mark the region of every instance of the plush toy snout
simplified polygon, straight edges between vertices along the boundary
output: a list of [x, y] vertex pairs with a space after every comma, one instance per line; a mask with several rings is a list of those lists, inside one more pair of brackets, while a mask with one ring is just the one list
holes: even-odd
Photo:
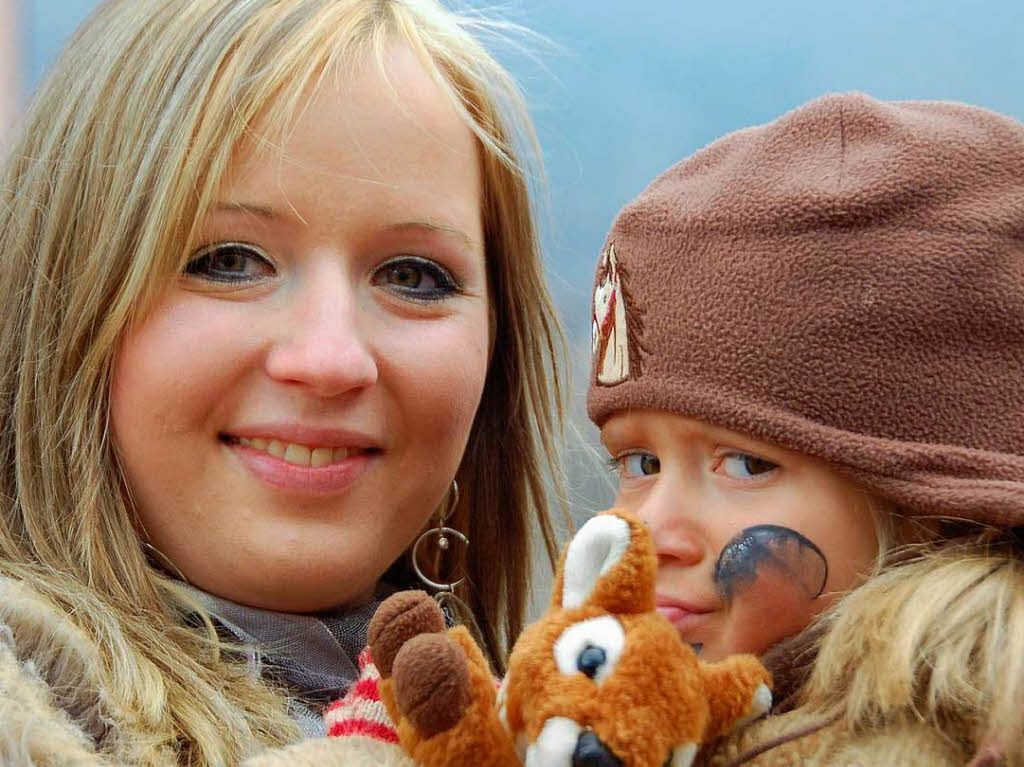
[[527, 752], [526, 765], [543, 765], [547, 766], [562, 765], [566, 767], [620, 767], [623, 761], [591, 730], [582, 728], [571, 718], [555, 717], [548, 720], [537, 739]]

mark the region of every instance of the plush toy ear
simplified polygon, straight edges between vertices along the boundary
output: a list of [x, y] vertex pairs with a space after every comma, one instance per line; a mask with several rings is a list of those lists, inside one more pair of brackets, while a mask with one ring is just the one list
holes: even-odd
[[569, 544], [559, 566], [559, 575], [553, 600], [556, 607], [572, 608], [593, 604], [613, 613], [636, 613], [652, 611], [655, 606], [654, 584], [657, 564], [651, 540], [645, 526], [635, 516], [620, 510], [613, 510], [595, 516], [582, 526]]

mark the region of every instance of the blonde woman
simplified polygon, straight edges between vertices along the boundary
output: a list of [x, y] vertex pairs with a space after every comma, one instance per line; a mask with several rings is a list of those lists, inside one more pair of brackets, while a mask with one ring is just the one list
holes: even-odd
[[0, 763], [225, 765], [320, 730], [320, 706], [345, 692], [376, 601], [387, 589], [414, 585], [409, 554], [417, 535], [439, 523], [434, 511], [471, 542], [462, 558], [463, 591], [497, 667], [523, 620], [530, 530], [538, 526], [551, 549], [544, 487], [559, 417], [559, 331], [543, 280], [529, 197], [531, 130], [515, 85], [472, 36], [471, 25], [429, 0], [115, 0], [103, 4], [79, 30], [32, 104], [7, 166], [0, 209], [0, 370], [3, 406], [0, 415]]

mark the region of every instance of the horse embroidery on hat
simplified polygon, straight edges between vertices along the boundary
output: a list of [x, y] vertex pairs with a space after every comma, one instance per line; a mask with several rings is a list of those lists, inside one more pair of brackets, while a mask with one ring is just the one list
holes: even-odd
[[598, 282], [594, 295], [592, 318], [592, 350], [595, 363], [597, 384], [611, 386], [639, 376], [641, 363], [637, 350], [641, 348], [637, 335], [642, 329], [641, 323], [627, 291], [628, 273], [618, 260], [613, 243], [604, 254], [598, 268]]

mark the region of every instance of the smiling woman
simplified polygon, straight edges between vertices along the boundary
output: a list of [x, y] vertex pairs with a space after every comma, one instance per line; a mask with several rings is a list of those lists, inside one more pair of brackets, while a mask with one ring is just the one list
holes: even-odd
[[[545, 488], [560, 416], [559, 331], [543, 281], [530, 203], [532, 132], [514, 83], [470, 34], [471, 25], [429, 0], [171, 0], [115, 0], [103, 4], [81, 29], [36, 98], [7, 172], [0, 215], [1, 394], [0, 617], [14, 641], [0, 641], [0, 663], [28, 692], [0, 697], [0, 761], [55, 759], [60, 748], [132, 764], [232, 764], [263, 747], [323, 729], [318, 709], [350, 685], [370, 613], [383, 592], [413, 584], [409, 552], [436, 512], [471, 543], [454, 565], [496, 668], [523, 620], [531, 527], [552, 547]], [[47, 703], [24, 667], [34, 666], [59, 695]], [[64, 638], [48, 646], [27, 626]], [[51, 711], [43, 727], [31, 711]]]
[[[122, 343], [113, 375], [111, 423], [142, 526], [151, 540], [198, 588], [246, 605], [291, 612], [318, 611], [369, 600], [380, 576], [417, 535], [456, 474], [484, 388], [490, 353], [489, 296], [481, 207], [482, 185], [476, 138], [405, 43], [386, 47], [383, 68], [367, 57], [346, 78], [324, 80], [285, 135], [269, 137], [270, 127], [257, 127], [264, 141], [239, 145], [182, 275]], [[242, 548], [261, 568], [224, 568], [221, 552]]]

